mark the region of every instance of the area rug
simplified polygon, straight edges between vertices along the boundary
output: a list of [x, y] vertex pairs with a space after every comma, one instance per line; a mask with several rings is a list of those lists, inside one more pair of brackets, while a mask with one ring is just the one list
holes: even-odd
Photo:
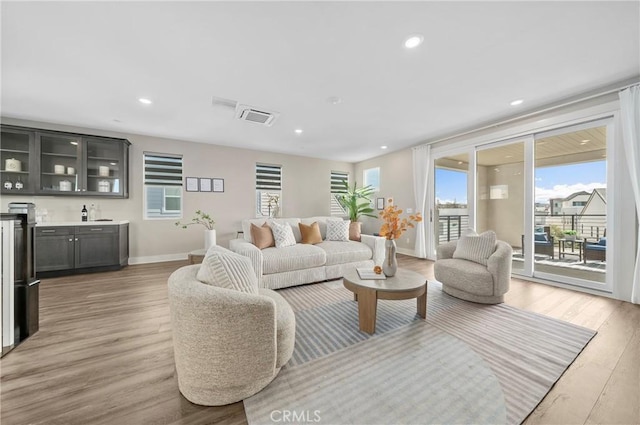
[[279, 291], [289, 302], [296, 313], [296, 343], [292, 359], [269, 386], [244, 402], [248, 424], [305, 423], [330, 424], [448, 424], [457, 423], [492, 424], [520, 424], [538, 404], [594, 335], [594, 331], [502, 304], [489, 306], [466, 302], [444, 294], [439, 283], [429, 282], [427, 320], [417, 317], [415, 300], [397, 301], [379, 301], [375, 335], [359, 332], [357, 305], [351, 293], [342, 287], [341, 280], [328, 283], [300, 286]]

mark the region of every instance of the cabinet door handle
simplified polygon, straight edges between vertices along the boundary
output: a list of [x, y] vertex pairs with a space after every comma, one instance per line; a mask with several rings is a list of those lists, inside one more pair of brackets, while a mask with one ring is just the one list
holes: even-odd
[[101, 231], [104, 229], [100, 228], [93, 228], [89, 230], [93, 231]]
[[75, 241], [78, 241], [78, 238], [75, 238]]
[[70, 237], [69, 242], [72, 242], [73, 240], [73, 238], [71, 238]]
[[54, 229], [50, 229], [52, 230], [42, 230], [42, 233], [54, 233], [57, 231]]

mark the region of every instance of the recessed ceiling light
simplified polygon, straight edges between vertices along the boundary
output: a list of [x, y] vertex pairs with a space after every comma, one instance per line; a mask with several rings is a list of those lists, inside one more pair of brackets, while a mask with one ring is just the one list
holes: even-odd
[[423, 43], [424, 37], [421, 35], [417, 34], [411, 36], [405, 40], [404, 45], [405, 47], [410, 49], [414, 48], [418, 46]]
[[523, 100], [521, 99], [517, 99], [519, 100], [515, 100], [510, 103], [511, 106], [515, 106], [519, 105], [523, 103]]
[[117, 163], [115, 162], [110, 162], [110, 165], [117, 165]]
[[579, 143], [582, 145], [584, 145], [590, 142], [590, 140], [586, 139], [584, 140], [583, 140]]
[[295, 129], [295, 133], [298, 134], [302, 134], [303, 132], [303, 130], [301, 129]]
[[461, 165], [463, 164], [463, 161], [458, 161], [458, 164]]
[[514, 156], [512, 155], [506, 155], [505, 158], [511, 158]]
[[71, 142], [69, 143], [73, 145], [78, 145], [78, 142], [73, 141]]
[[342, 99], [340, 97], [336, 96], [332, 96], [328, 98], [327, 97], [327, 102], [334, 105], [342, 103]]
[[387, 149], [389, 147], [385, 145], [384, 145], [379, 148], [383, 149]]
[[146, 105], [152, 104], [152, 101], [146, 98], [140, 98], [138, 99], [140, 103], [142, 103]]

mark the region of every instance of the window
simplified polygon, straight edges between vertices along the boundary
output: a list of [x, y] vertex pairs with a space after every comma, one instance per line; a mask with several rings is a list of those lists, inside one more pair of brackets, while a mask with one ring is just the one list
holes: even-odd
[[349, 174], [344, 172], [332, 171], [330, 177], [330, 186], [331, 190], [330, 203], [330, 216], [343, 216], [348, 214], [338, 200], [338, 195], [346, 193], [343, 182], [348, 182], [348, 178]]
[[173, 219], [182, 217], [182, 157], [165, 154], [144, 153], [144, 191], [145, 219], [157, 219], [162, 218]]
[[363, 173], [363, 186], [369, 186], [369, 185], [373, 187], [375, 192], [380, 191], [380, 167], [365, 169]]
[[273, 217], [279, 216], [282, 206], [282, 167], [278, 165], [272, 165], [256, 164], [256, 213], [258, 217], [262, 216]]

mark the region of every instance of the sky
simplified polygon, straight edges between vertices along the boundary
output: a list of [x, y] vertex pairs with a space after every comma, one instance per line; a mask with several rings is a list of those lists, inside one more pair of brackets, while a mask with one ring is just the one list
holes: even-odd
[[[591, 192], [594, 188], [606, 188], [606, 161], [602, 161], [547, 167], [535, 168], [535, 197], [537, 203], [548, 203], [550, 198], [564, 198], [573, 193], [581, 191]], [[465, 204], [467, 200], [467, 177], [465, 172], [436, 168], [436, 197], [442, 203], [454, 201]]]

